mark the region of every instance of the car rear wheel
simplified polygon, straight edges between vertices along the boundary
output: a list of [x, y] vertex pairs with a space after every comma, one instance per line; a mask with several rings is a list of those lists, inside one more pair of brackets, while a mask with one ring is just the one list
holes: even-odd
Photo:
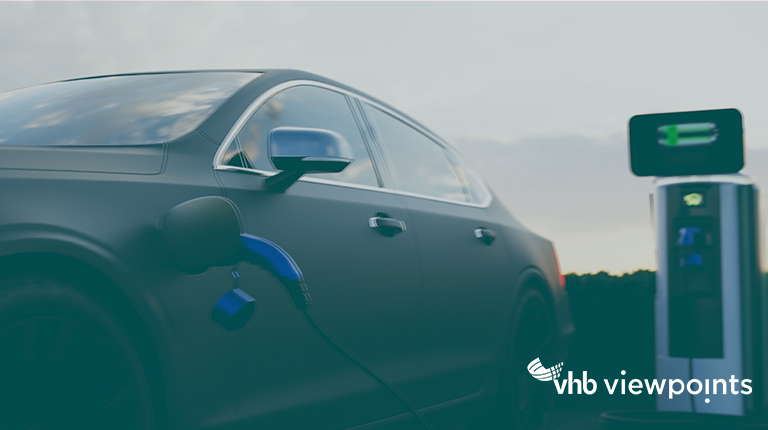
[[497, 403], [490, 413], [482, 419], [468, 424], [468, 428], [480, 430], [512, 429], [523, 430], [539, 430], [548, 428], [550, 414], [553, 408], [556, 390], [552, 382], [544, 382], [534, 379], [527, 370], [527, 365], [537, 357], [549, 366], [554, 365], [552, 354], [556, 337], [555, 324], [551, 308], [542, 293], [535, 289], [530, 288], [523, 291], [516, 302], [509, 345], [504, 358], [500, 375], [500, 389]]
[[63, 429], [154, 429], [152, 404], [145, 375], [137, 354], [124, 330], [105, 310], [62, 280], [51, 278], [15, 278], [0, 283], [0, 430]]
[[529, 289], [524, 292], [519, 300], [509, 354], [510, 358], [505, 381], [507, 385], [503, 398], [508, 410], [507, 414], [515, 429], [524, 430], [537, 430], [547, 428], [549, 416], [554, 406], [555, 387], [552, 382], [539, 381], [532, 377], [527, 368], [530, 362], [539, 357], [548, 367], [555, 365], [552, 359], [552, 353], [556, 338], [555, 323], [550, 306], [542, 293], [534, 289]]

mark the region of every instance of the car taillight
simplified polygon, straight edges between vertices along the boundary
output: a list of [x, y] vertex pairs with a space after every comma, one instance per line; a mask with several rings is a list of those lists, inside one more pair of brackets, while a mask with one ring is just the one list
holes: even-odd
[[560, 287], [564, 289], [566, 284], [565, 277], [562, 273], [561, 273], [558, 256], [554, 245], [553, 243], [552, 248], [555, 262], [559, 281]]

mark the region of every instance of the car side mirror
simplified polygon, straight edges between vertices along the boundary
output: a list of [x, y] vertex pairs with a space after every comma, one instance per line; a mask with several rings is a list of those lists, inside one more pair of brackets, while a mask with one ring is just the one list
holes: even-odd
[[271, 130], [268, 136], [268, 145], [270, 159], [275, 168], [281, 171], [277, 175], [267, 178], [266, 185], [271, 191], [283, 192], [306, 173], [335, 173], [343, 171], [346, 167], [354, 161], [353, 152], [349, 144], [342, 135], [333, 131], [321, 129], [297, 127], [278, 127]]
[[162, 241], [171, 259], [188, 273], [202, 273], [210, 267], [234, 264], [241, 247], [241, 239], [242, 227], [239, 211], [233, 202], [222, 197], [210, 196], [189, 200], [170, 209], [160, 220], [160, 232]]

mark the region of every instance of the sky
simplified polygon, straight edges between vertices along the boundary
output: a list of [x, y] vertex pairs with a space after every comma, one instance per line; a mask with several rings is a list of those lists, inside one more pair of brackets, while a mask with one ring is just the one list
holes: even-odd
[[643, 113], [734, 107], [743, 112], [748, 156], [745, 171], [761, 186], [768, 186], [768, 86], [768, 26], [764, 25], [768, 4], [757, 2], [737, 3], [659, 2], [637, 3], [458, 2], [390, 3], [255, 2], [79, 3], [0, 2], [0, 91], [68, 78], [115, 73], [166, 70], [236, 68], [296, 68], [329, 77], [380, 98], [419, 120], [458, 149], [480, 171], [503, 204], [527, 227], [556, 243], [563, 271], [583, 273], [605, 270], [615, 274], [656, 266], [648, 196], [653, 190], [652, 179], [633, 177], [629, 170], [626, 129], [630, 116]]

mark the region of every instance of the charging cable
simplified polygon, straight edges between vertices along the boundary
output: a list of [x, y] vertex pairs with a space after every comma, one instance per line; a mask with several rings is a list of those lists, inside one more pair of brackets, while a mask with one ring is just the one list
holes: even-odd
[[264, 269], [274, 277], [285, 287], [295, 306], [302, 314], [309, 326], [324, 340], [366, 374], [400, 400], [401, 402], [421, 424], [427, 430], [434, 429], [419, 410], [401, 391], [335, 338], [319, 323], [309, 309], [312, 300], [302, 274], [298, 266], [289, 254], [276, 244], [265, 239], [247, 234], [241, 234], [241, 259]]

